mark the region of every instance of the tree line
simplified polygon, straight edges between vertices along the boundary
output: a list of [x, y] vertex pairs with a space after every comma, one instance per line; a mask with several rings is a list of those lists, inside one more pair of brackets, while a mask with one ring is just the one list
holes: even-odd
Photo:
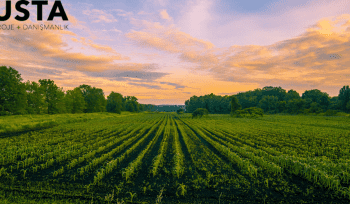
[[345, 112], [350, 113], [350, 90], [348, 85], [342, 87], [339, 92], [338, 96], [330, 97], [328, 94], [317, 89], [307, 90], [300, 97], [299, 93], [292, 89], [287, 92], [287, 91], [280, 87], [267, 86], [262, 89], [259, 88], [252, 91], [243, 92], [230, 96], [220, 96], [212, 94], [201, 96], [193, 96], [185, 102], [186, 108], [186, 112], [193, 113], [197, 108], [206, 108], [210, 114], [227, 114], [231, 113], [232, 109], [231, 105], [233, 100], [237, 99], [238, 106], [237, 109], [245, 109], [254, 107], [261, 108], [264, 112], [269, 114], [280, 113], [298, 114], [321, 113], [327, 112], [328, 113]]
[[[103, 90], [89, 85], [84, 84], [71, 90], [65, 92], [50, 79], [41, 79], [37, 82], [32, 82], [28, 81], [23, 84], [21, 76], [16, 70], [10, 67], [0, 66], [0, 115], [29, 114], [46, 114], [69, 113], [77, 113], [108, 112], [119, 113], [123, 111], [137, 112], [142, 111], [154, 110], [155, 106], [150, 104], [138, 104], [136, 96], [123, 96], [120, 93], [112, 92], [105, 98]], [[254, 107], [260, 108], [266, 113], [270, 114], [279, 113], [302, 114], [315, 113], [335, 113], [340, 111], [350, 113], [350, 90], [348, 85], [342, 87], [339, 92], [338, 96], [331, 97], [326, 93], [316, 89], [305, 91], [300, 97], [299, 93], [292, 89], [288, 92], [280, 87], [267, 86], [262, 89], [259, 88], [252, 91], [243, 92], [230, 96], [221, 96], [212, 94], [201, 96], [193, 96], [188, 100], [185, 101], [186, 112], [192, 113], [199, 108], [204, 108], [211, 114], [228, 114], [232, 112], [232, 101], [236, 98], [240, 109], [245, 109]]]
[[153, 105], [147, 104], [141, 104], [137, 102], [138, 99], [134, 96], [123, 96], [120, 93], [112, 92], [105, 98], [103, 90], [89, 85], [84, 84], [71, 90], [64, 92], [62, 88], [58, 87], [53, 80], [47, 79], [41, 79], [37, 82], [32, 82], [28, 81], [23, 84], [21, 76], [16, 70], [11, 67], [1, 66], [0, 69], [0, 115], [47, 114], [70, 113], [82, 113], [105, 112], [121, 113], [121, 111], [125, 111], [136, 112], [149, 110], [153, 109]]

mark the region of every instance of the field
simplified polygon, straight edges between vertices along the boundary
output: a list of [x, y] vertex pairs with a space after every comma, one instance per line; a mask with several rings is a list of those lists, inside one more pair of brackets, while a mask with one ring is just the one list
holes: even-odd
[[298, 116], [267, 115], [261, 118], [252, 119], [244, 118], [233, 118], [228, 115], [211, 115], [198, 119], [192, 119], [190, 114], [177, 115], [173, 113], [149, 113], [129, 114], [124, 112], [120, 115], [108, 113], [23, 116], [12, 116], [0, 117], [0, 203], [7, 203], [204, 203], [350, 203], [350, 117]]

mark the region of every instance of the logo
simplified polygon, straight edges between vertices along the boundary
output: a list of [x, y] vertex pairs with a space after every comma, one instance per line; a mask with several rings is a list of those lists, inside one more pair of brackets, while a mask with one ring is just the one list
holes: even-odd
[[[61, 17], [63, 21], [68, 21], [68, 18], [61, 2], [56, 0], [55, 1], [52, 8], [50, 13], [47, 19], [47, 21], [51, 21], [56, 17]], [[23, 13], [23, 16], [16, 15], [15, 18], [17, 21], [27, 21], [30, 16], [30, 12], [25, 8], [22, 7], [27, 6], [30, 2], [26, 0], [19, 0], [15, 5], [16, 10], [21, 13]], [[48, 5], [48, 1], [37, 1], [34, 0], [30, 3], [37, 6], [37, 21], [42, 21], [43, 15], [42, 16], [43, 11], [43, 7], [44, 5]], [[7, 0], [6, 3], [6, 11], [4, 16], [0, 16], [0, 21], [7, 21], [11, 16], [11, 0]]]

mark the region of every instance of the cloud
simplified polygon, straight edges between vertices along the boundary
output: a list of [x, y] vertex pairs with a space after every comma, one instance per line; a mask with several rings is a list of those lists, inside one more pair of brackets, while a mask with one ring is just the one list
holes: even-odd
[[141, 11], [136, 14], [141, 15], [150, 15], [154, 13], [148, 13], [144, 11]]
[[162, 88], [162, 87], [157, 85], [153, 85], [142, 83], [138, 83], [130, 82], [127, 84], [139, 87], [145, 87], [149, 89], [154, 89], [161, 90]]
[[91, 72], [85, 73], [90, 76], [91, 76], [107, 78], [110, 80], [119, 81], [125, 81], [144, 82], [152, 82], [165, 76], [169, 74], [166, 73], [149, 71], [128, 71], [108, 70], [110, 71], [96, 72]]
[[164, 84], [172, 86], [175, 86], [176, 89], [181, 89], [187, 87], [185, 86], [174, 83], [168, 82], [160, 82], [160, 84]]
[[114, 59], [119, 60], [130, 60], [130, 58], [128, 57], [123, 56], [115, 51], [114, 49], [108, 46], [100, 45], [93, 43], [94, 42], [90, 40], [83, 37], [80, 37], [80, 40], [76, 39], [77, 38], [72, 38], [72, 41], [81, 43], [82, 44], [93, 48], [99, 51], [102, 51], [113, 54], [117, 57]]
[[169, 15], [165, 9], [163, 10], [161, 10], [160, 13], [161, 18], [167, 20], [171, 20], [172, 19]]
[[350, 19], [349, 15], [341, 15], [334, 20], [328, 19], [321, 19], [316, 23], [308, 28], [302, 35], [267, 46], [258, 46], [254, 45], [246, 46], [233, 46], [228, 49], [217, 57], [225, 60], [219, 60], [219, 63], [213, 63], [211, 68], [203, 67], [202, 68], [210, 71], [217, 80], [233, 81], [238, 82], [256, 82], [262, 85], [273, 84], [281, 86], [283, 84], [292, 88], [295, 84], [302, 84], [305, 88], [326, 87], [340, 87], [348, 82], [344, 76], [350, 72], [350, 58], [350, 32], [348, 30], [349, 25], [343, 22]]
[[183, 7], [182, 15], [178, 21], [177, 24], [181, 30], [185, 32], [194, 37], [204, 39], [208, 39], [210, 31], [212, 32], [216, 30], [216, 25], [209, 26], [213, 19], [213, 15], [210, 10], [214, 7], [215, 1], [209, 0], [196, 0], [194, 1], [188, 1]]
[[124, 16], [122, 17], [131, 16], [133, 15], [133, 12], [128, 12], [121, 9], [113, 9], [113, 11], [116, 11], [118, 16]]
[[[149, 71], [159, 68], [154, 64], [132, 63], [116, 63], [116, 61], [125, 60], [129, 58], [118, 53], [110, 47], [96, 44], [89, 40], [84, 38], [76, 39], [77, 35], [70, 31], [60, 30], [52, 31], [48, 30], [38, 31], [25, 31], [21, 29], [14, 31], [8, 31], [0, 30], [0, 41], [1, 45], [0, 50], [0, 58], [3, 64], [9, 65], [15, 67], [25, 67], [28, 63], [72, 70], [99, 72], [107, 70], [140, 71]], [[81, 52], [74, 52], [68, 51], [73, 47], [67, 42], [74, 36], [77, 42], [92, 47], [99, 51], [107, 52], [114, 55], [88, 55]], [[34, 24], [29, 19], [25, 24]], [[8, 21], [9, 24], [15, 23], [13, 19]], [[24, 24], [16, 21], [16, 24], [21, 26]]]
[[104, 11], [96, 9], [91, 9], [93, 10], [88, 9], [83, 11], [83, 14], [88, 15], [91, 20], [92, 18], [92, 22], [94, 23], [98, 23], [101, 22], [108, 23], [117, 22], [118, 20], [114, 18], [115, 17], [111, 14], [109, 14]]
[[165, 27], [161, 25], [157, 22], [154, 23], [149, 21], [132, 19], [133, 24], [139, 27], [144, 27], [144, 29], [140, 31], [136, 31], [134, 30], [126, 34], [126, 37], [130, 40], [136, 43], [139, 47], [152, 48], [173, 53], [180, 53], [188, 51], [197, 50], [206, 50], [210, 49], [215, 46], [210, 42], [195, 38], [186, 33], [180, 31], [174, 27]]

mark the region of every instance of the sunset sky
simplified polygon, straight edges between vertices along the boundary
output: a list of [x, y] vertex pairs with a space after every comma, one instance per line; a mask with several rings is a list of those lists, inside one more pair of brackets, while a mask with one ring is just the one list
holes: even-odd
[[[24, 80], [37, 81], [41, 79], [52, 79], [59, 86], [66, 90], [85, 84], [104, 89], [106, 97], [111, 91], [138, 97], [140, 103], [153, 104], [182, 104], [193, 95], [198, 96], [213, 93], [217, 95], [229, 95], [267, 86], [280, 86], [286, 90], [293, 89], [302, 94], [305, 90], [318, 89], [332, 96], [338, 95], [340, 88], [350, 83], [350, 0], [178, 0], [174, 1], [166, 0], [61, 0], [69, 19], [68, 22], [58, 18], [51, 22], [46, 21], [54, 1], [49, 1], [49, 5], [43, 7], [43, 21], [37, 21], [37, 7], [30, 4], [26, 7], [30, 12], [30, 17], [27, 21], [21, 22], [14, 19], [16, 15], [24, 16], [15, 10], [16, 1], [12, 0], [12, 14], [10, 19], [0, 23], [0, 28], [11, 24], [22, 29], [6, 30], [0, 29], [0, 66], [11, 66], [20, 72]], [[69, 25], [69, 30], [23, 30], [23, 26], [46, 24], [50, 23], [56, 25]], [[5, 1], [0, 0], [0, 16], [5, 16]]]

